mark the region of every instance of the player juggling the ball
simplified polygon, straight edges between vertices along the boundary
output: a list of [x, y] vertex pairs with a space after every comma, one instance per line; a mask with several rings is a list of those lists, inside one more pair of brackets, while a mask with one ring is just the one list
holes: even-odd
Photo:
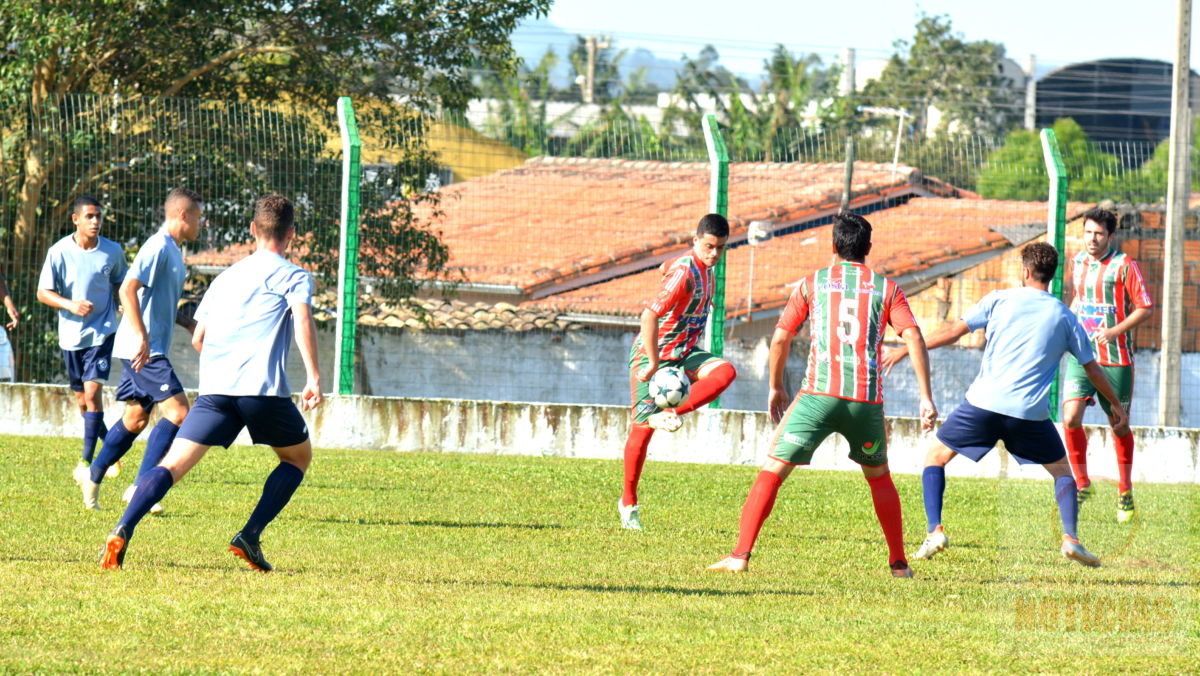
[[[1063, 529], [1061, 555], [1086, 566], [1100, 566], [1100, 560], [1081, 545], [1077, 536], [1077, 493], [1062, 441], [1050, 418], [1049, 391], [1062, 356], [1068, 352], [1078, 360], [1091, 383], [1110, 403], [1115, 429], [1119, 435], [1128, 431], [1126, 414], [1112, 386], [1095, 360], [1087, 335], [1065, 304], [1046, 291], [1058, 267], [1058, 252], [1049, 244], [1037, 241], [1021, 249], [1023, 287], [990, 292], [960, 319], [935, 331], [929, 338], [928, 349], [951, 345], [972, 330], [984, 329], [986, 342], [978, 375], [965, 393], [965, 400], [951, 413], [937, 433], [937, 444], [928, 451], [922, 480], [928, 535], [913, 559], [930, 559], [950, 544], [942, 523], [946, 465], [959, 454], [978, 462], [1001, 440], [1019, 464], [1042, 464], [1054, 479], [1054, 490]], [[904, 348], [897, 348], [884, 355], [883, 366], [888, 369], [905, 356]]]
[[316, 332], [311, 309], [313, 282], [309, 273], [286, 260], [283, 255], [296, 233], [292, 203], [279, 195], [268, 195], [257, 202], [250, 228], [257, 250], [216, 277], [197, 309], [193, 344], [200, 353], [198, 397], [162, 463], [142, 477], [125, 513], [107, 539], [101, 554], [101, 569], [121, 568], [128, 544], [141, 518], [215, 445], [228, 447], [245, 428], [255, 444], [271, 445], [280, 462], [267, 478], [259, 501], [242, 530], [233, 537], [228, 549], [262, 572], [273, 570], [259, 547], [262, 530], [280, 513], [300, 484], [313, 456], [306, 423], [291, 399], [285, 368], [293, 334], [307, 375], [300, 402], [306, 411], [323, 402], [316, 344]]
[[[697, 343], [703, 335], [712, 303], [714, 290], [714, 268], [723, 253], [729, 234], [729, 222], [720, 214], [707, 214], [699, 220], [690, 251], [663, 264], [663, 276], [657, 296], [647, 303], [640, 317], [640, 331], [631, 349], [629, 365], [632, 406], [632, 423], [624, 452], [624, 491], [617, 504], [622, 527], [633, 530], [642, 530], [637, 490], [651, 437], [656, 429], [674, 433], [681, 425], [680, 415], [693, 411], [713, 401], [734, 381], [737, 372], [730, 363], [698, 348]], [[650, 393], [649, 381], [660, 366], [678, 367], [693, 381], [687, 399], [675, 409], [661, 410]]]
[[[767, 461], [758, 474], [742, 510], [738, 540], [732, 553], [709, 570], [745, 572], [760, 529], [772, 511], [780, 486], [797, 465], [808, 465], [817, 447], [833, 432], [842, 435], [850, 445], [849, 457], [861, 466], [887, 544], [889, 569], [894, 577], [913, 577], [904, 554], [901, 504], [888, 465], [881, 376], [877, 363], [887, 325], [892, 326], [914, 355], [913, 365], [919, 387], [921, 420], [925, 430], [931, 429], [938, 415], [932, 399], [925, 343], [902, 290], [895, 282], [867, 267], [864, 262], [871, 249], [871, 225], [857, 213], [841, 212], [833, 219], [833, 249], [839, 259], [834, 265], [811, 273], [797, 284], [775, 329], [770, 346], [768, 411], [777, 426]], [[804, 384], [792, 402], [784, 387], [784, 373], [792, 340], [806, 319], [809, 324], [810, 347]]]

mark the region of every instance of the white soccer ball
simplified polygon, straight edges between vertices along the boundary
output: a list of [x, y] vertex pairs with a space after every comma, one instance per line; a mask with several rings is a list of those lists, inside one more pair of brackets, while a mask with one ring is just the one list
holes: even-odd
[[675, 408], [680, 405], [687, 399], [690, 388], [690, 382], [683, 370], [675, 367], [665, 367], [657, 369], [649, 381], [649, 393], [655, 405], [661, 409]]

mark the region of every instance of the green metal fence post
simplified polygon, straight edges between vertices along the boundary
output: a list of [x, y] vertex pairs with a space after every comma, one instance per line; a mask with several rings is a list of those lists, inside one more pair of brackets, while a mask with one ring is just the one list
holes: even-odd
[[358, 304], [358, 283], [357, 268], [359, 241], [361, 172], [361, 144], [352, 102], [349, 97], [340, 97], [336, 102], [343, 152], [340, 221], [339, 268], [337, 302], [337, 323], [335, 361], [335, 389], [338, 395], [353, 394], [354, 384]]
[[[1047, 239], [1055, 248], [1058, 253], [1058, 269], [1051, 283], [1050, 292], [1061, 300], [1063, 296], [1063, 278], [1066, 256], [1065, 247], [1066, 205], [1068, 189], [1068, 177], [1061, 155], [1055, 133], [1052, 129], [1046, 128], [1041, 131], [1040, 135], [1049, 182], [1047, 226]], [[1056, 377], [1051, 386], [1050, 399], [1051, 419], [1057, 422], [1059, 418], [1059, 378]]]
[[[711, 169], [709, 211], [728, 217], [728, 198], [729, 156], [714, 115], [706, 115], [702, 121]], [[725, 285], [726, 257], [723, 253], [714, 269], [714, 289], [713, 304], [709, 321], [706, 326], [705, 342], [708, 351], [718, 357], [723, 357], [725, 314]], [[709, 408], [720, 408], [720, 397], [709, 404]]]

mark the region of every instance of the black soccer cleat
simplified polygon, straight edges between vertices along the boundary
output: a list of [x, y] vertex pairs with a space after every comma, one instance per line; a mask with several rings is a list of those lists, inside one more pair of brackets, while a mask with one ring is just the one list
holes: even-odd
[[125, 525], [117, 525], [107, 538], [99, 559], [101, 569], [108, 570], [118, 570], [122, 568], [129, 538]]
[[244, 560], [254, 569], [263, 572], [271, 572], [273, 568], [263, 555], [260, 542], [252, 539], [240, 532], [233, 537], [228, 550]]

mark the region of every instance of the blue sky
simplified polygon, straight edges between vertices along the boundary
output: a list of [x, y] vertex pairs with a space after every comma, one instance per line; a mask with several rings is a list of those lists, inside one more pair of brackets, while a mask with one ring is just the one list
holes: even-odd
[[[1098, 0], [1094, 2], [1063, 0], [1008, 0], [1000, 2], [925, 0], [921, 2], [872, 0], [820, 2], [802, 0], [744, 1], [691, 0], [687, 3], [664, 0], [555, 0], [548, 21], [571, 33], [611, 33], [619, 47], [646, 46], [660, 57], [674, 59], [684, 53], [694, 56], [704, 44], [715, 43], [727, 68], [740, 72], [758, 72], [766, 52], [781, 42], [794, 52], [814, 52], [834, 59], [843, 47], [855, 47], [861, 60], [888, 56], [896, 39], [910, 38], [919, 13], [950, 15], [954, 28], [969, 40], [987, 39], [1005, 44], [1008, 56], [1024, 66], [1029, 54], [1035, 54], [1041, 71], [1078, 61], [1114, 57], [1141, 57], [1170, 61], [1174, 59], [1177, 0]], [[1200, 68], [1200, 35], [1193, 35], [1192, 68]], [[1193, 11], [1193, 32], [1200, 28]], [[537, 39], [527, 34], [521, 40]]]

